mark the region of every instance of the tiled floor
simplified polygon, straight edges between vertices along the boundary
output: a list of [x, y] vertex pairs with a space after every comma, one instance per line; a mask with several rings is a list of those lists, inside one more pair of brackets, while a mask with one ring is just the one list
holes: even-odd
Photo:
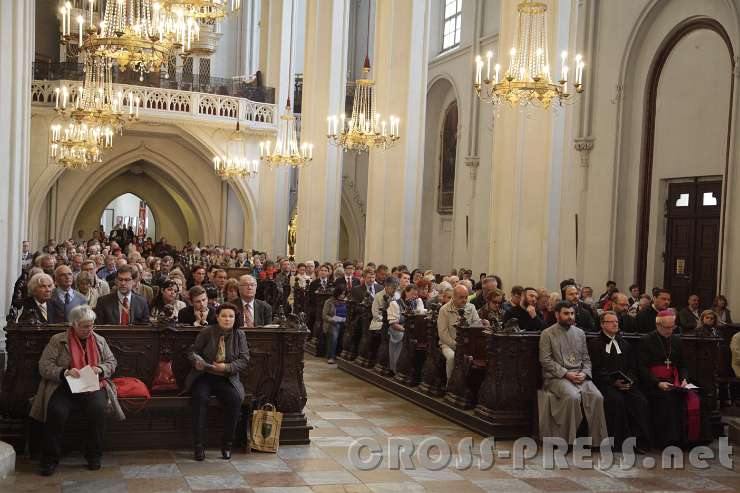
[[[206, 463], [193, 462], [191, 451], [169, 451], [163, 450], [111, 453], [105, 455], [102, 469], [95, 472], [87, 471], [80, 456], [66, 457], [53, 477], [45, 478], [36, 475], [36, 464], [20, 458], [15, 476], [0, 483], [0, 492], [133, 493], [208, 491], [233, 491], [263, 493], [373, 492], [378, 493], [435, 491], [449, 493], [487, 492], [586, 491], [612, 492], [627, 491], [740, 491], [739, 467], [729, 471], [712, 460], [709, 470], [690, 469], [664, 471], [642, 467], [626, 470], [613, 467], [607, 470], [574, 468], [549, 470], [543, 467], [541, 460], [531, 459], [524, 470], [512, 467], [511, 459], [497, 458], [494, 467], [484, 470], [474, 467], [465, 470], [451, 465], [440, 470], [416, 469], [390, 469], [387, 456], [376, 470], [363, 470], [351, 464], [346, 451], [355, 438], [370, 437], [387, 450], [388, 436], [406, 437], [415, 445], [430, 436], [436, 436], [451, 445], [454, 452], [461, 438], [472, 437], [477, 445], [482, 437], [474, 436], [468, 431], [364, 382], [358, 380], [319, 359], [307, 357], [305, 379], [309, 397], [307, 413], [313, 427], [311, 446], [282, 446], [277, 454], [234, 454], [231, 462], [219, 460], [217, 450], [208, 450]], [[511, 443], [496, 443], [497, 449], [511, 449]]]

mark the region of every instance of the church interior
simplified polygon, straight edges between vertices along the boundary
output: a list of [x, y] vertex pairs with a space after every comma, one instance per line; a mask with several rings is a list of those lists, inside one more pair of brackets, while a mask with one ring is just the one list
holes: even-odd
[[[237, 491], [267, 493], [438, 491], [739, 491], [738, 466], [721, 458], [728, 445], [740, 443], [740, 326], [730, 315], [740, 296], [740, 134], [739, 128], [740, 0], [0, 0], [0, 196], [0, 311], [0, 492], [114, 492]], [[629, 467], [576, 466], [575, 443], [587, 437], [600, 460], [632, 443], [638, 462]], [[567, 454], [563, 464], [547, 468], [548, 443], [555, 438]], [[517, 467], [518, 439], [529, 439], [538, 451]], [[471, 439], [474, 466], [461, 467], [462, 443]], [[495, 438], [495, 464], [482, 468], [490, 438]], [[417, 455], [398, 464], [398, 442]], [[696, 462], [697, 449], [711, 455], [704, 468]], [[678, 466], [660, 461], [672, 453], [683, 458]]]

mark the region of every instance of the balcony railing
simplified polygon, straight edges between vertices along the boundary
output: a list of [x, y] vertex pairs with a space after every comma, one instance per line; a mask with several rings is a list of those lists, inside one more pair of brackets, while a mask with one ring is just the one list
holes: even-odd
[[[123, 91], [126, 95], [130, 94], [140, 99], [142, 117], [148, 115], [154, 116], [194, 118], [203, 121], [218, 119], [225, 119], [245, 123], [256, 129], [274, 130], [277, 119], [276, 105], [253, 101], [243, 98], [221, 95], [179, 90], [122, 84], [114, 84], [114, 92]], [[32, 104], [55, 105], [56, 89], [66, 86], [70, 93], [76, 92], [81, 82], [66, 80], [51, 81], [47, 80], [34, 80], [32, 84]]]
[[[121, 72], [114, 69], [113, 76], [113, 83], [183, 91], [188, 91], [244, 98], [257, 102], [275, 104], [275, 88], [256, 85], [255, 83], [234, 79], [229, 79], [212, 77], [208, 78], [181, 73], [171, 74], [169, 78], [165, 78], [164, 72], [160, 72], [145, 74], [143, 82], [139, 80], [139, 74], [131, 71]], [[54, 81], [59, 80], [80, 81], [84, 79], [83, 65], [75, 62], [49, 63], [37, 62], [33, 64], [34, 80], [41, 80]]]

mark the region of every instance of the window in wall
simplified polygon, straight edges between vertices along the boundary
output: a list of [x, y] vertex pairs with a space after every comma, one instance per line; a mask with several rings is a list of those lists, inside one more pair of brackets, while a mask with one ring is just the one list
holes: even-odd
[[450, 214], [453, 212], [454, 188], [457, 148], [458, 126], [458, 107], [456, 102], [452, 102], [446, 110], [442, 129], [441, 142], [440, 170], [438, 190], [438, 196], [437, 209], [440, 214]]
[[462, 0], [443, 0], [444, 4], [444, 23], [443, 28], [442, 51], [447, 50], [459, 45], [460, 41], [461, 23]]

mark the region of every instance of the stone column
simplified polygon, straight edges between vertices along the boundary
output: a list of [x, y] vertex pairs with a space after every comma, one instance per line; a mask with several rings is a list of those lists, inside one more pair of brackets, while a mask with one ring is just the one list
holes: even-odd
[[418, 263], [422, 189], [427, 75], [429, 4], [426, 0], [385, 0], [376, 4], [374, 64], [372, 75], [376, 81], [377, 110], [383, 120], [392, 115], [400, 117], [400, 139], [393, 148], [385, 151], [371, 151], [369, 162], [365, 255], [365, 260], [395, 265], [403, 263], [413, 267]]
[[[32, 74], [31, 65], [34, 58], [34, 36], [35, 2], [19, 2], [15, 0], [2, 0], [0, 4], [0, 41], [4, 49], [0, 51], [0, 65], [3, 75], [0, 80], [0, 127], [0, 195], [2, 202], [0, 209], [0, 305], [1, 326], [9, 309], [14, 284], [21, 270], [20, 254], [22, 242], [27, 234], [29, 177], [31, 105], [30, 94]], [[0, 328], [0, 371], [5, 368], [5, 332]]]
[[301, 141], [314, 144], [313, 160], [309, 166], [300, 170], [298, 181], [298, 224], [296, 254], [299, 259], [334, 260], [338, 254], [341, 193], [342, 150], [328, 143], [326, 121], [328, 115], [343, 113], [346, 81], [349, 13], [349, 0], [308, 0], [306, 10], [306, 35], [304, 65]]
[[[557, 112], [535, 108], [525, 109], [502, 107], [494, 123], [492, 165], [490, 214], [489, 218], [491, 242], [489, 271], [501, 276], [506, 286], [518, 284], [555, 288], [557, 272], [551, 269], [552, 254], [557, 252], [557, 237], [559, 225], [560, 179], [563, 156], [562, 144], [566, 109], [561, 107]], [[500, 43], [497, 58], [503, 67], [508, 67], [508, 52], [514, 43], [517, 21], [516, 0], [504, 0], [501, 7]], [[548, 40], [552, 66], [559, 66], [558, 54], [567, 44], [567, 30], [564, 44], [558, 32], [562, 21], [559, 16], [557, 0], [543, 0], [548, 6]]]
[[[257, 249], [268, 252], [272, 256], [285, 254], [287, 250], [288, 206], [289, 170], [283, 167], [272, 169], [261, 163], [259, 177], [258, 222], [256, 244]], [[275, 88], [275, 102], [278, 106], [278, 116], [284, 115], [286, 101], [290, 93], [292, 85], [289, 73], [291, 5], [290, 0], [263, 3], [262, 20], [269, 22], [267, 31], [265, 51], [267, 64], [263, 67], [266, 86]], [[294, 46], [300, 46], [300, 42], [293, 39]], [[274, 141], [274, 136], [269, 137]]]

